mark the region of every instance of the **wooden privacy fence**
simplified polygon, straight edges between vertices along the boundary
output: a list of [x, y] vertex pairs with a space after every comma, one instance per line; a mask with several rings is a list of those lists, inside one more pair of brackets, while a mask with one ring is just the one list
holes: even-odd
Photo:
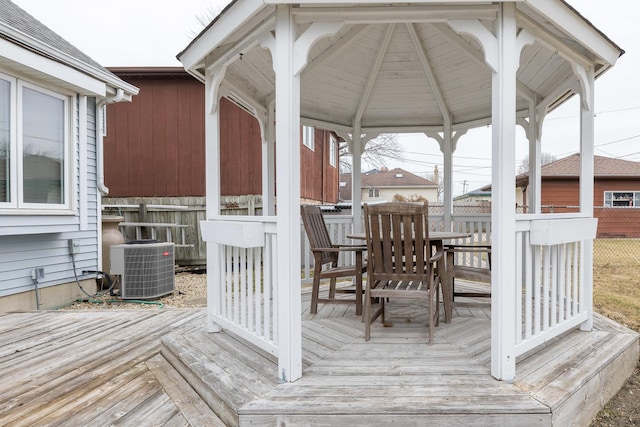
[[[176, 242], [176, 264], [183, 266], [206, 266], [206, 244], [201, 237], [200, 222], [206, 218], [205, 197], [131, 197], [129, 198], [103, 198], [103, 215], [123, 215], [125, 225], [122, 229], [126, 241], [145, 239], [156, 239]], [[470, 232], [473, 236], [457, 243], [472, 244], [490, 244], [491, 227], [489, 214], [485, 205], [477, 206], [456, 206], [453, 221], [453, 231]], [[260, 196], [226, 196], [221, 199], [221, 215], [237, 215], [258, 216], [262, 215], [262, 201]], [[352, 231], [352, 215], [326, 214], [325, 218], [333, 241], [343, 243]], [[302, 252], [301, 267], [303, 284], [308, 284], [312, 282], [313, 258], [304, 229], [301, 235]], [[444, 226], [441, 206], [435, 204], [430, 207], [430, 222], [432, 230], [442, 231]], [[456, 260], [457, 265], [474, 264], [480, 262], [471, 256], [460, 254]]]
[[[200, 222], [206, 218], [205, 197], [130, 197], [128, 198], [103, 198], [103, 215], [118, 215], [124, 217], [124, 222], [129, 224], [121, 228], [126, 241], [145, 239], [157, 239], [163, 241], [173, 241], [176, 245], [176, 264], [183, 266], [206, 266], [206, 243], [201, 239]], [[222, 198], [221, 215], [261, 215], [262, 209], [261, 196], [226, 196]]]

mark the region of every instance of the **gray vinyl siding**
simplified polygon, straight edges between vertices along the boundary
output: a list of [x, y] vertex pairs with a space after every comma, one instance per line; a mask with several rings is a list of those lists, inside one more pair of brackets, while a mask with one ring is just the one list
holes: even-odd
[[[97, 182], [97, 123], [96, 98], [89, 98], [87, 108], [88, 146], [87, 153], [88, 191], [88, 221], [89, 225], [92, 229], [99, 230], [98, 223], [98, 211], [100, 196], [98, 195]], [[97, 245], [96, 247], [96, 258], [97, 256]]]
[[[34, 268], [45, 268], [45, 277], [39, 284], [40, 288], [75, 282], [72, 259], [68, 247], [68, 239], [77, 239], [81, 250], [75, 255], [76, 271], [80, 280], [93, 276], [82, 271], [96, 270], [98, 263], [98, 203], [96, 157], [96, 131], [95, 98], [89, 98], [87, 109], [87, 165], [88, 187], [87, 194], [81, 194], [79, 185], [80, 161], [79, 157], [80, 149], [78, 137], [74, 142], [73, 149], [76, 153], [73, 172], [75, 184], [73, 188], [76, 208], [76, 215], [57, 216], [0, 216], [1, 233], [0, 238], [0, 297], [35, 289], [31, 275]], [[84, 197], [88, 202], [88, 225], [86, 230], [80, 231], [79, 222], [80, 197]], [[80, 122], [77, 107], [74, 119], [76, 130], [75, 136], [79, 134], [77, 128]]]

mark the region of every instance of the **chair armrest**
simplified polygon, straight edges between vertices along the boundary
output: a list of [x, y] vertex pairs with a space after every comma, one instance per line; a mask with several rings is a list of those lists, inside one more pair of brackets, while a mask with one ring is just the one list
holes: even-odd
[[491, 253], [491, 245], [478, 245], [456, 244], [449, 244], [444, 246], [445, 251], [450, 252], [486, 252]]
[[336, 248], [342, 248], [354, 250], [367, 250], [366, 245], [361, 245], [363, 244], [358, 245], [342, 244], [337, 244], [333, 246]]
[[339, 246], [341, 247], [321, 248], [315, 248], [311, 249], [313, 253], [314, 252], [362, 252], [367, 250], [367, 248], [363, 246], [351, 246], [345, 247]]
[[438, 251], [429, 259], [429, 263], [431, 263], [441, 260], [444, 255], [444, 251]]

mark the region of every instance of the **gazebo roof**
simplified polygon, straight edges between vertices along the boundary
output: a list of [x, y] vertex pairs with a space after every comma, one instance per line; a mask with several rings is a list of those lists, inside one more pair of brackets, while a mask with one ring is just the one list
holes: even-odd
[[[357, 121], [363, 130], [403, 132], [439, 131], [449, 119], [453, 129], [476, 127], [489, 124], [491, 115], [491, 72], [479, 43], [462, 31], [455, 31], [456, 21], [474, 19], [487, 29], [491, 29], [498, 14], [498, 4], [484, 1], [414, 2], [390, 3], [386, 2], [348, 3], [318, 0], [312, 3], [302, 2], [292, 7], [301, 34], [314, 23], [336, 21], [344, 24], [333, 35], [320, 39], [311, 49], [306, 65], [301, 72], [301, 116], [304, 121], [337, 130], [349, 130]], [[543, 108], [552, 109], [577, 91], [579, 83], [573, 65], [596, 63], [595, 76], [600, 75], [613, 65], [623, 51], [562, 0], [525, 0], [516, 2], [519, 27], [535, 36], [535, 41], [523, 49], [517, 74], [517, 109], [524, 115], [532, 98]], [[178, 56], [191, 74], [204, 78], [206, 67], [226, 65], [225, 82], [236, 101], [266, 106], [275, 91], [275, 78], [270, 51], [261, 46], [262, 36], [274, 28], [276, 3], [251, 0], [235, 0]]]

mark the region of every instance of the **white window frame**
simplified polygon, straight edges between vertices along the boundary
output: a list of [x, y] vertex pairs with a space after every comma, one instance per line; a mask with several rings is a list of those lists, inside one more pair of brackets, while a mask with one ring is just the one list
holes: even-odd
[[337, 141], [335, 137], [331, 134], [330, 133], [329, 144], [329, 165], [335, 168], [337, 165]]
[[[617, 191], [605, 191], [604, 194], [603, 203], [604, 207], [609, 208], [640, 208], [640, 191], [626, 190], [619, 190]], [[617, 193], [632, 193], [631, 202], [631, 206], [614, 206], [614, 201], [616, 200], [613, 195]]]
[[[75, 163], [72, 147], [72, 126], [71, 119], [72, 97], [67, 94], [63, 94], [26, 81], [11, 75], [0, 72], [0, 79], [10, 82], [10, 138], [9, 142], [10, 158], [10, 184], [9, 188], [10, 194], [8, 202], [0, 202], [0, 214], [44, 214], [72, 212], [73, 208], [72, 204], [74, 184], [72, 180], [72, 169]], [[23, 91], [24, 87], [29, 89], [63, 101], [63, 166], [61, 191], [63, 192], [62, 203], [30, 203], [24, 202], [23, 163], [23, 129], [22, 122], [23, 116], [22, 109]]]
[[0, 201], [0, 210], [6, 208], [15, 208], [17, 205], [17, 180], [15, 176], [17, 168], [17, 158], [16, 151], [17, 137], [15, 128], [16, 118], [16, 111], [14, 107], [16, 104], [16, 87], [17, 81], [14, 77], [1, 73], [0, 74], [0, 79], [7, 81], [10, 85], [9, 120], [9, 188], [8, 186], [9, 197], [9, 201]]
[[368, 190], [369, 198], [380, 198], [379, 189], [374, 187], [370, 187]]
[[302, 130], [303, 128], [303, 136], [302, 141], [303, 145], [310, 149], [310, 150], [315, 151], [315, 128], [311, 126], [307, 126], [303, 125]]

